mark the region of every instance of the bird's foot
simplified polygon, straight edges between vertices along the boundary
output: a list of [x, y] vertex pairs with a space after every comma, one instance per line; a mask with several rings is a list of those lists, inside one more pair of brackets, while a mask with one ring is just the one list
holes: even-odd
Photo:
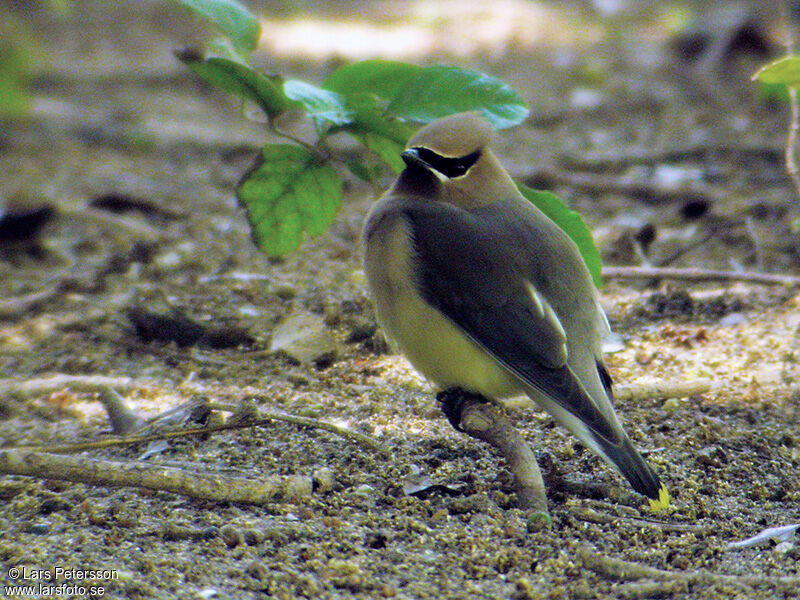
[[462, 426], [462, 414], [467, 405], [476, 402], [485, 403], [489, 401], [482, 395], [475, 393], [466, 391], [461, 388], [453, 387], [455, 388], [449, 388], [437, 393], [436, 399], [441, 405], [441, 409], [452, 426], [458, 431], [465, 432], [465, 430]]

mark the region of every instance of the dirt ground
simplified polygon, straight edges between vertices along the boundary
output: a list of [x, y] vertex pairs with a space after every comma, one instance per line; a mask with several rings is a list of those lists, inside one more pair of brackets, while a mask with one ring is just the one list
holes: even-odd
[[[11, 1], [3, 11], [25, 22], [41, 46], [30, 116], [0, 126], [0, 194], [9, 206], [55, 207], [35, 238], [0, 243], [0, 446], [53, 445], [105, 438], [110, 426], [95, 392], [67, 386], [25, 388], [59, 374], [131, 378], [120, 390], [134, 412], [147, 419], [197, 397], [230, 404], [254, 397], [258, 407], [338, 424], [376, 439], [388, 455], [324, 430], [281, 422], [174, 441], [159, 449], [143, 444], [88, 450], [75, 456], [153, 464], [257, 480], [275, 475], [312, 477], [315, 488], [295, 501], [258, 506], [217, 503], [135, 488], [112, 488], [13, 476], [0, 477], [0, 552], [2, 584], [34, 583], [36, 570], [107, 569], [114, 573], [76, 582], [113, 598], [791, 598], [800, 596], [800, 547], [792, 540], [733, 550], [727, 546], [769, 528], [800, 523], [800, 295], [797, 288], [736, 282], [607, 281], [601, 297], [624, 348], [608, 356], [609, 369], [619, 386], [711, 380], [711, 391], [690, 397], [619, 399], [616, 407], [627, 429], [671, 490], [675, 511], [654, 517], [621, 478], [541, 412], [514, 409], [509, 414], [537, 452], [548, 487], [552, 528], [539, 531], [515, 505], [510, 476], [493, 450], [451, 429], [436, 406], [432, 390], [401, 357], [390, 355], [375, 322], [360, 272], [358, 234], [375, 188], [347, 177], [343, 210], [331, 230], [284, 259], [267, 259], [255, 249], [232, 190], [261, 143], [272, 140], [234, 101], [200, 84], [171, 56], [171, 49], [208, 35], [196, 22], [165, 1], [107, 2], [77, 2], [66, 17]], [[335, 65], [374, 55], [428, 64], [447, 62], [484, 70], [511, 84], [532, 107], [526, 123], [498, 136], [497, 151], [514, 176], [554, 190], [585, 216], [608, 265], [642, 264], [800, 274], [797, 199], [783, 168], [786, 106], [762, 96], [749, 77], [766, 58], [763, 45], [780, 38], [778, 25], [755, 6], [723, 18], [696, 10], [647, 6], [603, 19], [572, 3], [453, 3], [411, 2], [311, 4], [248, 3], [265, 18], [266, 36], [256, 59], [269, 71], [318, 83]], [[303, 363], [270, 350], [275, 332], [291, 314], [319, 323], [331, 347]], [[218, 335], [183, 345], [158, 339], [165, 326], [143, 327], [141, 314], [174, 315], [175, 310]], [[676, 55], [671, 27], [687, 14], [697, 16], [702, 30]], [[30, 577], [14, 582], [12, 568], [25, 566]], [[339, 140], [342, 155], [360, 151], [350, 141]], [[303, 123], [285, 124], [302, 135]]]

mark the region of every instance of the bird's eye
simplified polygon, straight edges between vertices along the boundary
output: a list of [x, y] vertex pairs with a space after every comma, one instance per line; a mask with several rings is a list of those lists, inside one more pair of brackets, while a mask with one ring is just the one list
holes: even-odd
[[444, 157], [431, 150], [426, 148], [419, 147], [414, 149], [417, 153], [420, 159], [424, 161], [429, 166], [448, 178], [455, 178], [465, 175], [470, 168], [477, 162], [481, 154], [480, 149], [466, 156], [454, 158]]

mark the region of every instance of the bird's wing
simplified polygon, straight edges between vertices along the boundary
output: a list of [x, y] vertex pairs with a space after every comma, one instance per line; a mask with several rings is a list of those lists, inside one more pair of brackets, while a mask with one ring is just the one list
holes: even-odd
[[423, 298], [442, 313], [468, 336], [524, 382], [543, 393], [581, 421], [590, 431], [612, 445], [621, 443], [620, 433], [604, 415], [567, 364], [567, 343], [565, 331], [552, 307], [520, 269], [513, 244], [503, 237], [503, 223], [493, 222], [484, 214], [478, 215], [440, 202], [407, 202], [402, 210], [410, 225], [412, 238], [416, 252], [418, 283]]

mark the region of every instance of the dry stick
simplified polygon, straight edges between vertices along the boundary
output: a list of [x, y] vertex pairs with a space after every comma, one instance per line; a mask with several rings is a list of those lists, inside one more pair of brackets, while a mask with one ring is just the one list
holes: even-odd
[[[709, 378], [701, 378], [696, 380], [672, 382], [659, 382], [638, 384], [620, 385], [614, 387], [614, 399], [627, 401], [646, 400], [663, 400], [671, 398], [685, 398], [711, 392], [714, 388], [714, 384]], [[502, 401], [503, 406], [514, 409], [523, 409], [538, 408], [534, 401], [527, 397], [520, 396], [515, 398], [506, 399]]]
[[243, 422], [229, 423], [208, 427], [159, 432], [150, 434], [119, 437], [111, 437], [106, 439], [67, 445], [55, 446], [18, 446], [12, 450], [63, 453], [152, 442], [153, 441], [205, 435], [223, 431], [269, 425], [274, 421], [283, 421], [306, 427], [321, 429], [334, 433], [380, 454], [385, 457], [390, 456], [390, 451], [370, 437], [323, 421], [291, 415], [259, 411], [256, 419]]
[[559, 163], [569, 170], [579, 170], [593, 172], [600, 172], [619, 171], [634, 165], [649, 165], [698, 159], [702, 159], [710, 155], [724, 155], [736, 157], [763, 157], [778, 162], [785, 150], [779, 147], [768, 145], [732, 145], [699, 143], [687, 145], [683, 147], [654, 150], [645, 148], [609, 153], [586, 153], [578, 154], [564, 153], [558, 157]]
[[[390, 451], [371, 437], [334, 424], [326, 421], [282, 413], [269, 412], [258, 409], [254, 416], [255, 422], [247, 421], [243, 426], [258, 425], [266, 425], [273, 421], [283, 421], [303, 427], [307, 427], [325, 430], [347, 439], [387, 457], [391, 456]], [[235, 413], [240, 409], [236, 405], [212, 402], [210, 408]]]
[[46, 394], [68, 388], [74, 391], [89, 392], [99, 392], [106, 388], [111, 388], [118, 391], [127, 391], [137, 387], [141, 387], [142, 383], [137, 383], [130, 377], [115, 377], [99, 375], [77, 375], [57, 374], [51, 376], [19, 382], [11, 380], [0, 380], [0, 395], [20, 394], [26, 396]]
[[577, 555], [584, 567], [607, 577], [624, 580], [647, 579], [662, 581], [681, 581], [689, 585], [701, 584], [708, 585], [734, 585], [746, 587], [769, 587], [775, 590], [796, 591], [800, 585], [800, 576], [770, 576], [744, 575], [740, 576], [718, 574], [707, 571], [675, 572], [658, 569], [644, 565], [606, 556], [586, 548], [580, 548]]
[[226, 477], [182, 470], [171, 467], [148, 465], [136, 462], [130, 463], [64, 456], [16, 449], [0, 450], [0, 471], [4, 473], [112, 487], [136, 487], [171, 492], [185, 496], [216, 502], [232, 502], [261, 505], [278, 501], [296, 501], [310, 495], [313, 487], [311, 478], [302, 476], [272, 476], [262, 479]]
[[651, 399], [665, 400], [671, 398], [686, 398], [707, 393], [713, 389], [713, 382], [707, 378], [700, 378], [695, 380], [672, 382], [659, 382], [644, 384], [630, 384], [623, 386], [615, 386], [614, 391], [614, 398], [618, 400], [631, 401]]
[[611, 193], [634, 197], [639, 200], [649, 202], [683, 202], [690, 198], [705, 201], [713, 204], [725, 200], [725, 195], [721, 190], [706, 185], [694, 183], [685, 186], [677, 187], [644, 181], [632, 180], [626, 177], [581, 173], [569, 173], [552, 170], [541, 170], [524, 177], [523, 181], [534, 187], [540, 186], [539, 182], [544, 180], [554, 184], [565, 185], [589, 193]]
[[[787, 88], [789, 93], [790, 105], [790, 124], [786, 142], [785, 156], [785, 160], [787, 171], [791, 178], [796, 191], [800, 196], [800, 170], [795, 159], [795, 151], [798, 131], [800, 130], [800, 105], [798, 102], [798, 96], [797, 89], [790, 85]], [[791, 30], [791, 22], [789, 17], [790, 9], [787, 2], [785, 1], [781, 3], [781, 17], [785, 34], [785, 40], [784, 44], [788, 55], [794, 54], [794, 42]]]
[[0, 318], [14, 318], [19, 317], [32, 310], [40, 304], [45, 302], [57, 296], [61, 291], [61, 285], [52, 285], [43, 290], [16, 297], [0, 300]]
[[753, 272], [743, 272], [707, 269], [689, 268], [642, 267], [603, 267], [602, 274], [604, 278], [615, 279], [673, 279], [697, 281], [713, 280], [724, 281], [740, 281], [771, 285], [777, 285], [796, 286], [800, 285], [800, 277], [780, 274]]
[[461, 410], [460, 426], [469, 436], [482, 440], [497, 449], [505, 459], [514, 478], [518, 504], [520, 508], [548, 515], [547, 502], [543, 479], [536, 459], [528, 444], [513, 427], [499, 408], [487, 402], [469, 398], [464, 401]]

